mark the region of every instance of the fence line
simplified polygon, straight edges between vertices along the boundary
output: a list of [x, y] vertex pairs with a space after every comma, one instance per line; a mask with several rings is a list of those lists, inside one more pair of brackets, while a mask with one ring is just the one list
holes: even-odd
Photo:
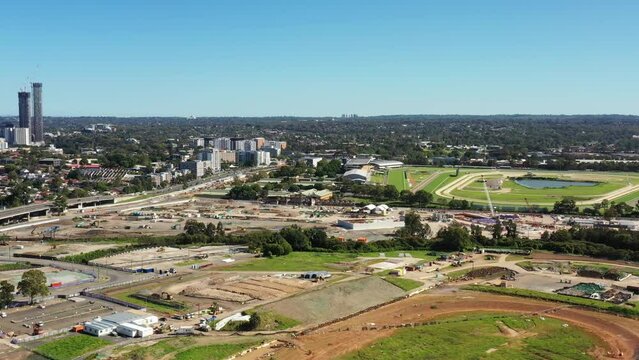
[[131, 308], [138, 310], [146, 311], [146, 308], [126, 301], [111, 297], [106, 295], [84, 291], [80, 293], [82, 296], [94, 298], [117, 304], [123, 306]]

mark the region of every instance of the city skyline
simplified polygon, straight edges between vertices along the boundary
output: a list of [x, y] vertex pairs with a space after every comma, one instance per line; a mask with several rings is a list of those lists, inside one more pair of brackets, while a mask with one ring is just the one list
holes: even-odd
[[[282, 1], [237, 3], [228, 1], [175, 3], [166, 1], [115, 2], [92, 4], [72, 1], [54, 4], [42, 1], [3, 3], [0, 12], [15, 14], [0, 24], [0, 33], [6, 35], [0, 43], [0, 51], [13, 56], [0, 58], [0, 115], [16, 115], [14, 91], [36, 79], [47, 84], [47, 114], [51, 116], [338, 116], [343, 113], [364, 115], [403, 114], [639, 114], [639, 105], [635, 98], [639, 90], [639, 50], [632, 44], [639, 35], [639, 26], [633, 18], [639, 11], [639, 3], [628, 1], [587, 2], [577, 1], [519, 3], [495, 0], [480, 2], [461, 1], [447, 2], [330, 1], [319, 3]], [[37, 22], [23, 22], [22, 18], [38, 18]]]

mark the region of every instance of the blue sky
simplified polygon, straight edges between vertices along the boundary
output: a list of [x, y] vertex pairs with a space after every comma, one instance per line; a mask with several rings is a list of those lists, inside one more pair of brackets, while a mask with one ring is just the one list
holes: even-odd
[[162, 0], [44, 1], [0, 1], [0, 114], [17, 114], [17, 91], [30, 81], [43, 81], [44, 115], [114, 115], [123, 116], [170, 115], [187, 116], [320, 115], [361, 114], [502, 114], [509, 113], [557, 114], [614, 113], [639, 115], [639, 1], [599, 0], [409, 1], [292, 0], [166, 1]]

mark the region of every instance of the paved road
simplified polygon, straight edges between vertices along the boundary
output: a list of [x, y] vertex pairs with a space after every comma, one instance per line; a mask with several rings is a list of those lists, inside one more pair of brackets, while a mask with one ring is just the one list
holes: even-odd
[[71, 271], [76, 271], [92, 275], [97, 278], [99, 276], [101, 281], [68, 286], [64, 286], [60, 288], [50, 289], [52, 295], [66, 295], [78, 293], [82, 290], [88, 287], [101, 286], [114, 286], [120, 283], [135, 280], [147, 279], [149, 274], [132, 273], [121, 271], [80, 264], [75, 264], [53, 260], [9, 257], [5, 252], [0, 254], [0, 262], [14, 262], [18, 260], [27, 261], [31, 263], [43, 266], [49, 266]]

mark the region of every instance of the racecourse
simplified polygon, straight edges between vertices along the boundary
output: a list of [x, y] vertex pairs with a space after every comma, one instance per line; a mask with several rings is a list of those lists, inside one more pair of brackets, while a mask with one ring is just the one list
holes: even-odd
[[[491, 179], [502, 179], [501, 186], [488, 189], [493, 204], [508, 206], [534, 206], [547, 207], [566, 197], [573, 198], [578, 206], [591, 206], [605, 200], [619, 202], [625, 202], [632, 206], [639, 200], [639, 175], [635, 173], [579, 171], [557, 171], [475, 168], [460, 168], [458, 175], [455, 168], [417, 167], [406, 167], [390, 170], [383, 176], [376, 177], [372, 182], [394, 185], [398, 190], [425, 191], [432, 193], [437, 201], [442, 202], [454, 199], [463, 200], [476, 204], [484, 205], [488, 203], [483, 181]], [[570, 182], [594, 182], [594, 186], [573, 186], [569, 184], [561, 188], [532, 188], [521, 185], [514, 181], [518, 178], [527, 177], [532, 174], [534, 178], [560, 180]]]

